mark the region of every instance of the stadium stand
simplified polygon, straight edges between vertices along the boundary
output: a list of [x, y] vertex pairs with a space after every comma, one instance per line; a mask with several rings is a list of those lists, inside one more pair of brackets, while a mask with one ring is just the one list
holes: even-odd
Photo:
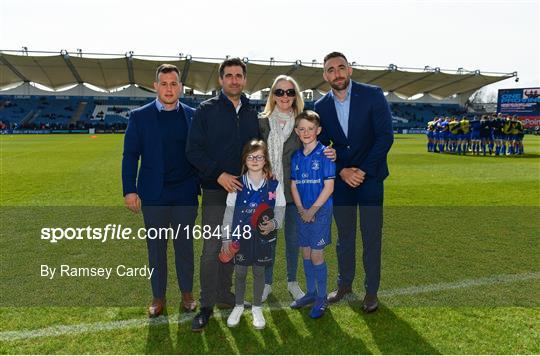
[[[112, 127], [122, 129], [127, 125], [130, 111], [154, 99], [153, 98], [93, 97], [37, 96], [0, 96], [0, 120], [10, 129], [80, 129]], [[465, 109], [456, 104], [394, 103], [389, 103], [394, 117], [394, 127], [398, 129], [409, 128], [422, 128], [435, 116], [452, 116], [465, 114]], [[181, 98], [182, 102], [196, 108], [204, 97], [196, 98]], [[255, 105], [261, 112], [264, 106], [264, 100], [254, 100]], [[307, 101], [306, 109], [313, 108], [314, 101]]]
[[[0, 128], [32, 130], [76, 129], [123, 130], [127, 125], [130, 110], [153, 100], [155, 95], [152, 90], [156, 66], [165, 61], [182, 69], [182, 80], [186, 89], [186, 96], [180, 100], [193, 108], [210, 96], [199, 93], [215, 93], [219, 88], [216, 69], [220, 59], [197, 58], [189, 56], [172, 57], [166, 59], [162, 56], [148, 56], [137, 58], [132, 54], [105, 54], [87, 57], [80, 53], [74, 58], [65, 49], [59, 53], [45, 52], [20, 53], [12, 50], [0, 50]], [[466, 103], [474, 92], [489, 84], [516, 77], [518, 72], [504, 73], [441, 69], [437, 67], [413, 68], [402, 68], [395, 65], [383, 66], [366, 66], [353, 63], [352, 80], [381, 87], [385, 92], [394, 117], [394, 126], [397, 130], [414, 129], [423, 130], [427, 122], [436, 116], [461, 116], [467, 113]], [[322, 63], [313, 62], [307, 65], [298, 60], [293, 62], [254, 60], [245, 59], [250, 78], [244, 92], [250, 95], [260, 93], [262, 99], [253, 101], [259, 112], [264, 108], [264, 93], [278, 74], [286, 73], [296, 78], [305, 90], [306, 109], [312, 109], [315, 101], [331, 88], [322, 78]], [[55, 91], [38, 89], [37, 85], [45, 87]]]

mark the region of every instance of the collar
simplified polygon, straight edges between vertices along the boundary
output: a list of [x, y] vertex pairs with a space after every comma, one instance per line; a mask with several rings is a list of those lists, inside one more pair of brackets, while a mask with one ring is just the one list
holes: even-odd
[[247, 182], [248, 188], [250, 188], [252, 190], [259, 190], [266, 182], [266, 178], [263, 178], [257, 186], [249, 177], [248, 173], [246, 173], [245, 176], [245, 181]]
[[305, 153], [303, 152], [304, 148], [300, 149], [302, 150], [302, 154], [304, 157], [308, 157], [313, 155], [315, 152], [319, 151], [324, 147], [322, 143], [319, 141], [317, 141], [317, 144], [311, 152], [307, 155], [303, 154]]
[[[240, 97], [240, 100], [238, 108], [242, 106], [242, 105], [249, 104], [249, 99], [242, 93]], [[227, 102], [234, 106], [232, 103], [232, 102], [224, 93], [222, 89], [220, 91], [219, 98], [225, 102]]]
[[[164, 111], [173, 111], [171, 110], [167, 110], [165, 109], [165, 105], [160, 101], [156, 97], [155, 102], [155, 104], [157, 109], [159, 112]], [[176, 111], [179, 111], [180, 106], [180, 102], [181, 101], [177, 100], [176, 105]]]
[[339, 101], [335, 95], [334, 96], [334, 92], [331, 88], [330, 93], [329, 91], [331, 97], [336, 101], [342, 102], [346, 102], [350, 97], [352, 89], [352, 79], [349, 79], [349, 84], [347, 88], [347, 94], [344, 101]]

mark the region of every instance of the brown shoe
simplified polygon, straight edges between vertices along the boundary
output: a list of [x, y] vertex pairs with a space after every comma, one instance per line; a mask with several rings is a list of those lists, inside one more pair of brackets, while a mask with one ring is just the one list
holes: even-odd
[[162, 315], [165, 307], [165, 299], [163, 298], [154, 298], [151, 304], [148, 309], [148, 314], [150, 318], [154, 318], [159, 316]]
[[338, 302], [343, 299], [346, 295], [352, 293], [352, 289], [351, 286], [339, 286], [338, 289], [332, 292], [328, 295], [327, 300], [330, 303], [334, 303]]
[[371, 313], [377, 310], [379, 305], [378, 303], [378, 299], [376, 294], [366, 294], [363, 300], [362, 306], [364, 313]]
[[182, 308], [187, 312], [192, 312], [196, 310], [197, 306], [197, 302], [195, 301], [191, 292], [185, 292], [187, 293], [182, 293]]

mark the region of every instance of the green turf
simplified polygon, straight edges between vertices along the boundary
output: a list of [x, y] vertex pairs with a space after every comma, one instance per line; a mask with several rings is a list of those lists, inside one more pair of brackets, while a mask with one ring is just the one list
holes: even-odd
[[[40, 329], [57, 325], [72, 325], [144, 318], [145, 306], [149, 299], [149, 283], [145, 280], [77, 280], [47, 281], [37, 275], [39, 263], [92, 263], [96, 265], [143, 264], [146, 259], [145, 241], [104, 243], [63, 241], [54, 246], [38, 239], [42, 226], [101, 225], [110, 222], [142, 226], [142, 217], [129, 214], [122, 206], [120, 168], [123, 135], [19, 135], [0, 137], [1, 277], [2, 295], [0, 332]], [[0, 353], [399, 353], [540, 353], [540, 289], [538, 277], [526, 280], [382, 298], [383, 308], [374, 315], [362, 316], [357, 302], [335, 304], [322, 320], [309, 320], [306, 311], [292, 311], [285, 306], [291, 301], [286, 291], [283, 244], [278, 245], [274, 290], [269, 302], [274, 308], [265, 310], [268, 326], [263, 332], [256, 332], [250, 326], [250, 315], [246, 313], [239, 329], [227, 329], [224, 315], [213, 320], [203, 335], [193, 335], [187, 322], [147, 325], [98, 332], [0, 342]], [[500, 275], [520, 275], [539, 272], [540, 170], [540, 137], [525, 136], [525, 157], [476, 157], [426, 153], [424, 135], [398, 135], [389, 157], [390, 176], [385, 184], [385, 232], [383, 252], [382, 291], [389, 291], [410, 286], [454, 282]], [[176, 317], [178, 310], [177, 285], [170, 265], [169, 314]], [[335, 253], [333, 245], [326, 253], [331, 287], [337, 274]], [[361, 298], [362, 265], [359, 258], [354, 289]], [[196, 241], [196, 255], [200, 255], [201, 241]], [[358, 240], [358, 257], [362, 251]]]

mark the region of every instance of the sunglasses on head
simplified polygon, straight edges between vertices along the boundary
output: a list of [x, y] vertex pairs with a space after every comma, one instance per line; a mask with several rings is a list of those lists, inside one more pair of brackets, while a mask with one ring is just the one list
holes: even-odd
[[274, 91], [274, 95], [278, 97], [281, 97], [285, 95], [289, 97], [295, 97], [296, 95], [296, 93], [295, 89], [289, 89], [285, 90], [281, 89], [277, 89]]

